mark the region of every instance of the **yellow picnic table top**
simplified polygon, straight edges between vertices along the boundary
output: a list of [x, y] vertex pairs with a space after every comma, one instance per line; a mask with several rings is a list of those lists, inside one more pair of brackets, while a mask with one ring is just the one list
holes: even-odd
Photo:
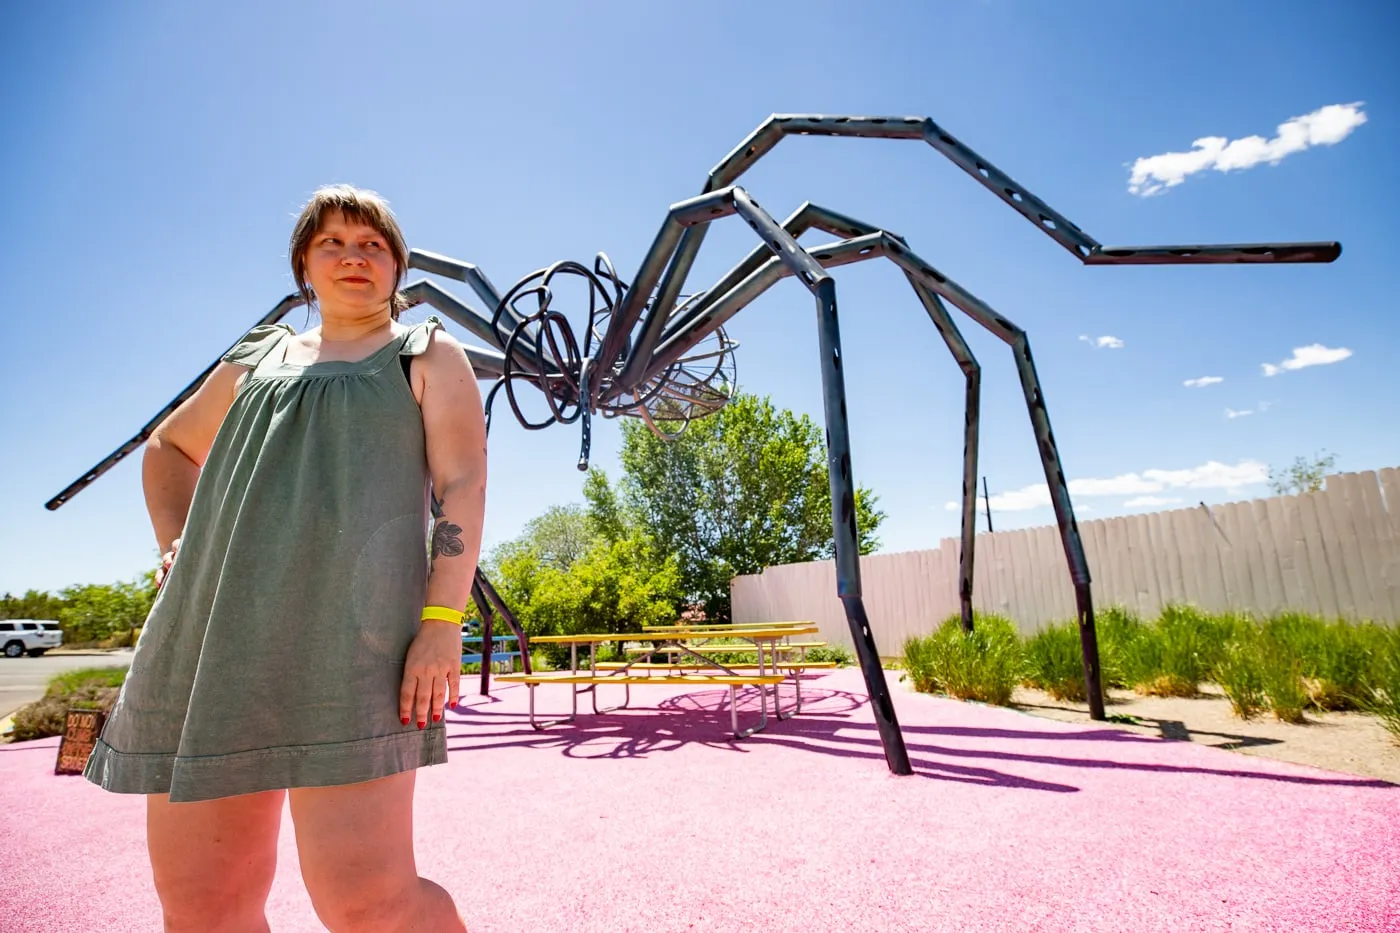
[[752, 629], [800, 628], [814, 625], [811, 621], [774, 621], [770, 622], [677, 624], [662, 626], [644, 626], [642, 631], [653, 632], [698, 631], [702, 630], [729, 631], [744, 631]]
[[686, 637], [716, 638], [728, 636], [760, 640], [772, 640], [796, 634], [810, 634], [819, 631], [816, 625], [809, 623], [792, 623], [786, 626], [763, 628], [747, 628], [735, 630], [725, 625], [720, 632], [709, 629], [696, 630], [688, 627], [667, 628], [663, 630], [651, 629], [638, 633], [583, 633], [568, 635], [547, 635], [528, 638], [529, 644], [578, 644], [615, 641], [668, 641]]

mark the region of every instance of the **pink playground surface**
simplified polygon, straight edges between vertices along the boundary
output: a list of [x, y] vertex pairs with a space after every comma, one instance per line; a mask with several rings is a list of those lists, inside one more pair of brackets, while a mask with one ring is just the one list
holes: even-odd
[[[729, 742], [725, 691], [663, 686], [633, 689], [633, 709], [535, 733], [525, 721], [525, 687], [498, 685], [491, 699], [470, 695], [449, 719], [451, 762], [420, 773], [417, 821], [421, 872], [451, 890], [475, 933], [498, 931], [1032, 931], [1400, 931], [1400, 786], [1208, 748], [909, 693], [889, 675], [916, 775], [897, 779], [886, 768], [859, 672], [849, 668], [806, 681], [804, 713], [743, 742]], [[159, 931], [160, 915], [144, 858], [143, 800], [106, 794], [77, 777], [52, 776], [57, 739], [1, 747], [0, 928], [7, 931]], [[273, 931], [321, 931], [301, 884], [289, 821], [268, 912]], [[543, 712], [566, 710], [564, 687], [540, 690]]]

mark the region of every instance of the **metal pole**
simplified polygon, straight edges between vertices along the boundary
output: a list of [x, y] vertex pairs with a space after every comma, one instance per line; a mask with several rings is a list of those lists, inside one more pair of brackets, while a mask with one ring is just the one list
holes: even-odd
[[990, 501], [989, 494], [987, 490], [987, 484], [985, 474], [982, 478], [983, 483], [985, 510], [989, 534], [993, 531], [991, 514], [990, 509]]

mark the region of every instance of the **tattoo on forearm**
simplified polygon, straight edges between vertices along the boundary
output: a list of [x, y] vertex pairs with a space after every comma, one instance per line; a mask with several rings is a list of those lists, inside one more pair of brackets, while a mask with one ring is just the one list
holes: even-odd
[[465, 547], [461, 538], [462, 528], [446, 520], [441, 520], [435, 524], [432, 539], [432, 557], [435, 561], [438, 556], [454, 557], [464, 553]]

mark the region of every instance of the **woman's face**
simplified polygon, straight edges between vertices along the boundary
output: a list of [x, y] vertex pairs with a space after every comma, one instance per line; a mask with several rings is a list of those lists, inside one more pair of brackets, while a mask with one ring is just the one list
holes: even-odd
[[397, 282], [395, 262], [388, 239], [373, 227], [349, 220], [338, 210], [326, 214], [320, 227], [310, 240], [304, 259], [305, 277], [315, 293], [322, 314], [344, 311], [355, 313], [386, 308]]

